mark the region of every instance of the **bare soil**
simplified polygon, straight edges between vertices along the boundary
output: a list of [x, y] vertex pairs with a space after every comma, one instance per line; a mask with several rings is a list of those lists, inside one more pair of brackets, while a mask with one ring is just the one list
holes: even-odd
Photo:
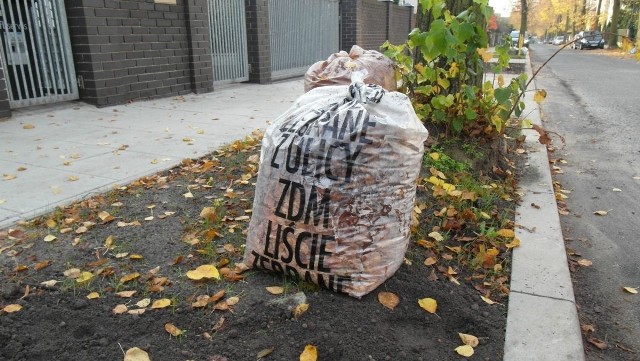
[[[227, 361], [256, 360], [261, 352], [266, 360], [297, 360], [307, 344], [316, 345], [320, 360], [462, 360], [454, 349], [462, 344], [458, 333], [473, 334], [481, 340], [471, 360], [502, 360], [506, 320], [506, 298], [493, 297], [498, 303], [491, 305], [482, 300], [469, 271], [450, 263], [458, 273], [459, 285], [443, 275], [436, 265], [428, 266], [422, 263], [430, 251], [412, 242], [406, 256], [406, 262], [395, 275], [376, 290], [360, 299], [334, 293], [304, 282], [257, 270], [236, 273], [235, 264], [242, 262], [242, 245], [251, 207], [256, 168], [251, 164], [260, 148], [256, 146], [245, 148], [238, 142], [238, 152], [219, 153], [196, 161], [185, 161], [181, 166], [105, 194], [78, 203], [0, 233], [0, 309], [18, 303], [23, 309], [12, 313], [0, 311], [0, 360], [122, 360], [127, 349], [138, 347], [148, 352], [152, 360], [180, 360]], [[205, 263], [216, 264], [226, 278], [197, 283], [187, 278], [186, 273]], [[129, 310], [142, 309], [135, 304], [145, 299], [171, 299], [170, 307], [156, 309], [146, 306], [142, 314], [114, 314], [114, 307], [123, 303]], [[400, 298], [400, 304], [393, 310], [383, 306], [377, 298], [380, 291], [392, 292]], [[198, 296], [215, 294], [224, 291], [223, 298], [204, 307], [192, 307]], [[427, 296], [438, 302], [437, 312], [433, 315], [420, 308], [417, 301]], [[74, 268], [92, 274], [92, 279], [82, 282], [64, 274]], [[217, 216], [204, 221], [200, 216], [203, 207], [217, 207]], [[294, 306], [307, 302], [310, 308], [296, 319], [293, 314]], [[185, 332], [175, 338], [164, 329], [168, 322]], [[269, 286], [283, 286], [284, 294], [274, 296], [265, 289]], [[131, 298], [117, 297], [116, 291], [137, 291]], [[429, 193], [423, 187], [417, 196], [427, 202]], [[254, 173], [253, 178], [243, 185], [242, 175]], [[57, 236], [52, 242], [42, 241], [47, 234]], [[99, 293], [99, 298], [87, 299], [91, 292]], [[140, 274], [128, 282], [126, 275]], [[50, 280], [59, 281], [54, 285], [41, 283]], [[115, 218], [105, 217], [104, 211]]]

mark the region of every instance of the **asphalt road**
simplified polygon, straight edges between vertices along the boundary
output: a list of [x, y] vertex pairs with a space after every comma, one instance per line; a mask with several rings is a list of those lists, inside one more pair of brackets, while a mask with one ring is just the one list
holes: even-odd
[[[640, 155], [640, 63], [604, 55], [598, 50], [573, 50], [567, 47], [552, 59], [536, 77], [536, 86], [547, 91], [547, 98], [542, 105], [544, 127], [561, 135], [567, 141], [563, 148], [559, 137], [552, 136], [556, 150], [548, 155], [560, 170], [554, 177], [568, 193], [566, 201], [571, 214], [561, 216], [563, 233], [572, 259], [592, 261], [592, 266], [581, 266], [574, 263], [573, 282], [584, 337], [587, 360], [640, 360], [640, 294], [633, 295], [622, 290], [622, 286], [640, 288], [640, 178]], [[534, 72], [560, 47], [549, 45], [531, 45]], [[593, 213], [600, 210], [608, 212], [603, 217]], [[602, 351], [597, 347], [605, 344], [608, 348]], [[594, 327], [593, 331], [586, 324]]]

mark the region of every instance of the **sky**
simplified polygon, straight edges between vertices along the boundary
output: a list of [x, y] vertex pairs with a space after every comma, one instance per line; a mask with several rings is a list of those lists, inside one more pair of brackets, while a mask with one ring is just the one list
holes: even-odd
[[[511, 6], [512, 0], [489, 0], [489, 5], [493, 7], [495, 13], [499, 13], [503, 17], [508, 17], [511, 12]], [[417, 7], [417, 0], [405, 0], [405, 3], [413, 5], [415, 7]]]
[[507, 17], [510, 15], [511, 11], [511, 6], [512, 0], [489, 0], [489, 5], [493, 7], [496, 14], [499, 13], [503, 17]]

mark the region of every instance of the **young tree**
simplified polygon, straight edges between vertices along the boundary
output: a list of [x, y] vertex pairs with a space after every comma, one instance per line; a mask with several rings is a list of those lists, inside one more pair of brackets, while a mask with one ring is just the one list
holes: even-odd
[[618, 37], [617, 32], [618, 34], [618, 22], [620, 10], [620, 0], [614, 0], [613, 5], [612, 16], [610, 24], [609, 29], [608, 45], [609, 49], [614, 49], [618, 48], [617, 41]]

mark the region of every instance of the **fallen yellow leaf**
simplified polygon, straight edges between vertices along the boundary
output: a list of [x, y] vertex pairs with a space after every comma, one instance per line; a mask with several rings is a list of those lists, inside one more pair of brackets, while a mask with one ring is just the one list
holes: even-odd
[[90, 281], [94, 276], [91, 272], [83, 271], [85, 272], [81, 272], [80, 276], [76, 278], [76, 282], [78, 283], [82, 283]]
[[538, 90], [537, 90], [534, 96], [534, 101], [539, 104], [546, 98], [547, 94], [547, 93], [544, 89], [540, 89]]
[[508, 248], [514, 248], [520, 246], [520, 240], [518, 238], [514, 238], [512, 242], [506, 244], [504, 245]]
[[7, 313], [12, 313], [20, 311], [22, 308], [22, 306], [18, 304], [11, 304], [6, 306], [5, 306], [2, 310]]
[[34, 125], [29, 123], [30, 124], [27, 124], [23, 125], [23, 129], [34, 129], [35, 127]]
[[170, 334], [175, 337], [177, 337], [184, 333], [184, 332], [185, 331], [181, 330], [171, 323], [168, 323], [164, 325], [166, 331]]
[[587, 259], [580, 259], [577, 263], [582, 266], [587, 267], [592, 266], [593, 262]]
[[419, 306], [428, 312], [433, 314], [436, 312], [437, 308], [437, 302], [435, 299], [429, 298], [422, 298], [424, 299], [419, 299], [418, 302]]
[[53, 219], [48, 219], [45, 223], [45, 225], [49, 228], [53, 228], [57, 226], [56, 220], [55, 222]]
[[18, 177], [14, 174], [3, 174], [3, 180], [12, 180], [17, 178]]
[[57, 237], [53, 235], [52, 235], [48, 234], [50, 235], [45, 236], [43, 240], [45, 241], [43, 242], [51, 242], [57, 239]]
[[634, 294], [638, 294], [638, 290], [637, 288], [629, 287], [623, 287], [623, 290], [629, 293]]
[[264, 358], [272, 353], [272, 352], [276, 349], [272, 347], [270, 348], [264, 349], [259, 352], [256, 356], [257, 360]]
[[100, 296], [98, 292], [92, 292], [90, 293], [86, 296], [88, 300], [89, 299], [96, 299], [100, 297]]
[[[235, 305], [239, 302], [240, 298], [236, 296], [232, 296], [234, 297], [229, 297], [226, 301], [227, 305], [231, 306]], [[297, 308], [301, 305], [299, 305], [295, 307]], [[295, 309], [294, 312], [295, 314]]]
[[474, 348], [468, 345], [463, 345], [458, 347], [455, 350], [458, 354], [465, 357], [469, 357], [473, 355], [474, 353]]
[[125, 354], [124, 359], [124, 361], [151, 361], [147, 352], [137, 347], [133, 347], [135, 348], [128, 349]]
[[301, 303], [303, 304], [298, 304], [295, 308], [293, 312], [294, 317], [296, 320], [300, 318], [308, 309], [309, 308], [309, 304], [307, 303]]
[[490, 305], [492, 305], [496, 303], [497, 302], [490, 300], [492, 299], [486, 298], [488, 297], [481, 296], [481, 299], [486, 303]]
[[507, 238], [514, 238], [515, 236], [515, 234], [513, 230], [509, 229], [500, 229], [497, 233], [499, 236]]
[[381, 292], [379, 293], [378, 294], [378, 300], [382, 305], [391, 310], [393, 310], [396, 308], [400, 301], [399, 297], [395, 294], [391, 292]]
[[266, 287], [266, 290], [270, 293], [274, 295], [278, 295], [284, 293], [284, 288], [279, 286], [269, 286], [271, 287]]
[[310, 345], [306, 345], [304, 351], [300, 354], [299, 361], [316, 361], [318, 357], [318, 354], [316, 346]]
[[164, 299], [160, 299], [153, 302], [151, 308], [154, 309], [158, 309], [167, 307], [171, 305], [171, 300], [167, 298], [162, 298]]
[[437, 263], [437, 260], [433, 257], [429, 257], [425, 259], [424, 264], [428, 266], [432, 265]]
[[44, 281], [40, 283], [42, 285], [46, 287], [54, 287], [57, 282], [59, 281], [53, 280], [47, 280], [49, 281]]
[[202, 265], [193, 270], [187, 271], [187, 277], [193, 280], [212, 279], [210, 278], [220, 279], [220, 275], [216, 267], [212, 265]]
[[81, 270], [77, 268], [74, 268], [66, 270], [62, 273], [67, 277], [73, 279], [77, 278], [80, 276], [81, 272]]
[[595, 215], [604, 216], [608, 214], [608, 212], [606, 211], [601, 210], [593, 212]]
[[131, 291], [123, 291], [115, 293], [116, 296], [123, 298], [129, 298], [133, 296], [137, 291], [133, 290], [129, 290]]
[[126, 283], [136, 279], [140, 277], [140, 274], [137, 272], [135, 272], [124, 276], [120, 278], [120, 282], [122, 283]]
[[115, 314], [122, 314], [126, 312], [127, 312], [128, 308], [126, 305], [122, 304], [119, 304], [113, 308], [112, 312]]
[[479, 343], [479, 341], [477, 337], [469, 334], [459, 333], [458, 334], [464, 344], [473, 347], [477, 347]]
[[144, 298], [136, 303], [136, 307], [137, 306], [141, 308], [144, 308], [150, 305], [151, 301], [151, 299], [149, 298]]

